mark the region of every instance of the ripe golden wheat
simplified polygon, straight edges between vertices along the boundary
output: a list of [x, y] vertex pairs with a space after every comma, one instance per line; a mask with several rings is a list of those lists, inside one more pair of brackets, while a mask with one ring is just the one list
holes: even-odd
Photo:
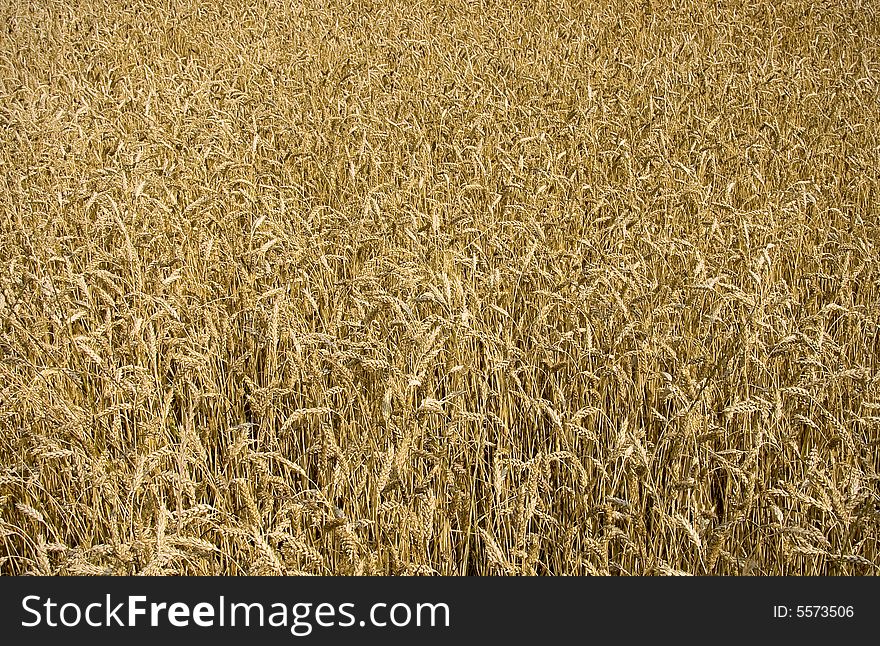
[[880, 559], [880, 14], [874, 0], [513, 0], [341, 1], [333, 0], [33, 0], [0, 7], [0, 574], [876, 574]]

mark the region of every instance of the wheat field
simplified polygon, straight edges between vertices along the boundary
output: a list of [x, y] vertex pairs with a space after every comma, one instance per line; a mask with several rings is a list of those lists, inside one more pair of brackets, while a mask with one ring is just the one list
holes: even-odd
[[4, 0], [0, 26], [0, 574], [629, 575], [877, 575], [880, 558], [880, 7], [872, 0], [486, 0], [254, 0]]

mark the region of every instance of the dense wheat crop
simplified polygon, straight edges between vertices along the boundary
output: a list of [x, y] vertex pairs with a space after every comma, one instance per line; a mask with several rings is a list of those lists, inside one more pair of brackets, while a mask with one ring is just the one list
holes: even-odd
[[876, 574], [880, 559], [880, 15], [873, 0], [435, 1], [5, 1], [0, 19], [0, 570], [7, 574], [350, 574]]

